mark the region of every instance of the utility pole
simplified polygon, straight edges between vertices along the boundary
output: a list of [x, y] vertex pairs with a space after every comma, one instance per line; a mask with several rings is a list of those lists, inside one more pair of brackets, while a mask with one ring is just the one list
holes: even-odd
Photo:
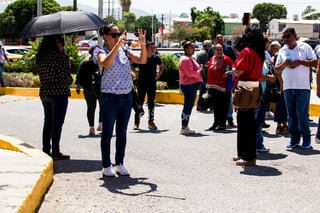
[[73, 10], [76, 11], [77, 11], [77, 0], [74, 0], [73, 3]]
[[42, 0], [37, 0], [37, 14], [38, 18], [40, 16], [42, 16]]
[[98, 9], [98, 15], [102, 20], [103, 16], [103, 0], [99, 0]]

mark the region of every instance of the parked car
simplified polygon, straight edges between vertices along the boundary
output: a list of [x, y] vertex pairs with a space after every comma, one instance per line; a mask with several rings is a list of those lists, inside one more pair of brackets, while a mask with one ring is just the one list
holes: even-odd
[[23, 54], [28, 52], [29, 50], [28, 48], [17, 46], [5, 46], [3, 47], [5, 51], [5, 52], [7, 55], [7, 56], [10, 61], [15, 61], [19, 59], [23, 56]]
[[88, 40], [88, 44], [90, 48], [91, 47], [97, 45], [98, 45], [98, 36], [95, 36], [91, 38]]
[[320, 45], [320, 40], [314, 40], [308, 39], [303, 41], [307, 43], [314, 49], [315, 49], [315, 48], [319, 43]]

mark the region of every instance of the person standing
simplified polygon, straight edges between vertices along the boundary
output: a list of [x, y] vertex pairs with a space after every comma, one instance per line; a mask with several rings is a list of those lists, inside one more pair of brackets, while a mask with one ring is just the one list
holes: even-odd
[[[319, 97], [320, 99], [320, 59], [319, 57], [318, 62], [316, 74], [316, 78], [317, 90], [317, 97]], [[318, 122], [317, 131], [316, 135], [315, 140], [317, 143], [320, 143], [320, 118], [319, 116]]]
[[11, 63], [8, 58], [3, 47], [3, 43], [4, 42], [0, 41], [0, 86], [5, 87], [5, 85], [3, 79], [4, 64], [5, 60], [8, 62], [9, 66], [11, 66]]
[[[139, 64], [138, 81], [138, 86], [137, 86], [139, 102], [143, 104], [147, 93], [148, 98], [148, 108], [149, 112], [148, 123], [148, 128], [152, 130], [156, 130], [158, 128], [154, 122], [154, 111], [155, 103], [154, 105], [156, 90], [156, 80], [158, 80], [162, 73], [164, 68], [164, 65], [159, 55], [156, 54], [156, 48], [154, 42], [147, 42], [146, 46], [147, 50], [147, 56], [148, 56], [146, 64]], [[134, 125], [133, 129], [135, 130], [139, 129], [140, 119], [140, 113], [136, 111]], [[159, 72], [157, 72], [157, 66], [159, 66]]]
[[197, 110], [200, 111], [206, 111], [207, 109], [206, 105], [205, 107], [204, 105], [204, 101], [202, 96], [206, 91], [207, 76], [208, 70], [208, 64], [207, 66], [208, 60], [207, 62], [208, 52], [209, 50], [212, 46], [212, 42], [209, 40], [205, 40], [203, 43], [203, 49], [197, 54], [196, 59], [197, 63], [203, 66], [204, 67], [204, 71], [202, 74], [203, 81], [200, 85], [200, 89], [197, 106]]
[[145, 38], [146, 32], [144, 32], [140, 29], [138, 29], [138, 41], [141, 46], [141, 55], [139, 55], [130, 50], [129, 46], [124, 45], [126, 41], [126, 31], [120, 33], [119, 28], [113, 24], [106, 24], [100, 28], [99, 33], [104, 39], [104, 48], [100, 49], [96, 48], [94, 51], [94, 59], [104, 70], [103, 75], [101, 80], [101, 84], [99, 100], [103, 125], [101, 141], [102, 167], [103, 165], [102, 173], [104, 176], [111, 177], [115, 176], [110, 157], [110, 145], [115, 122], [116, 124], [115, 130], [116, 132], [116, 155], [115, 153], [116, 174], [129, 176], [128, 170], [124, 167], [124, 161], [127, 138], [127, 128], [132, 108], [132, 100], [131, 67], [131, 63], [144, 64], [147, 62], [147, 55]]
[[195, 51], [195, 44], [190, 41], [183, 41], [182, 44], [184, 51], [184, 55], [180, 58], [179, 67], [179, 78], [180, 88], [183, 94], [184, 98], [184, 103], [182, 112], [181, 116], [182, 126], [180, 133], [182, 135], [186, 135], [195, 134], [195, 131], [191, 130], [188, 125], [192, 110], [195, 101], [197, 88], [198, 88], [200, 84], [203, 80], [201, 74], [204, 70], [203, 66], [198, 64], [192, 57]]
[[290, 141], [287, 146], [287, 148], [293, 148], [299, 145], [301, 137], [301, 135], [303, 139], [301, 148], [310, 148], [311, 140], [311, 134], [309, 124], [309, 113], [310, 91], [310, 67], [317, 67], [317, 62], [316, 57], [310, 45], [303, 42], [297, 42], [297, 36], [294, 28], [287, 27], [282, 31], [283, 35], [282, 34], [283, 41], [285, 45], [280, 49], [276, 63], [276, 71], [281, 75], [283, 82], [282, 86], [288, 115], [288, 125], [290, 137]]
[[[39, 46], [39, 50], [36, 56], [36, 65], [40, 80], [40, 97], [44, 110], [44, 121], [42, 141], [43, 145], [42, 151], [51, 156], [55, 160], [66, 160], [71, 159], [69, 155], [62, 154], [60, 151], [60, 140], [62, 128], [64, 122], [68, 104], [68, 96], [71, 95], [69, 86], [73, 81], [71, 74], [71, 70], [69, 58], [64, 51], [64, 39], [62, 35], [45, 36]], [[52, 147], [52, 152], [50, 152]]]
[[210, 95], [213, 99], [214, 117], [214, 122], [209, 130], [226, 130], [226, 123], [229, 107], [231, 91], [227, 89], [227, 82], [226, 84], [227, 79], [232, 73], [231, 69], [234, 65], [229, 57], [223, 54], [223, 48], [221, 44], [217, 43], [214, 47], [214, 56], [210, 60], [208, 66], [208, 74], [207, 87]]
[[[97, 47], [95, 46], [90, 48], [88, 52], [89, 56], [80, 63], [77, 73], [76, 80], [75, 85], [76, 83], [76, 90], [77, 94], [80, 94], [80, 90], [82, 86], [83, 90], [83, 91], [87, 106], [87, 118], [89, 125], [89, 135], [95, 135], [94, 120], [96, 107], [98, 98], [93, 89], [92, 84], [92, 80], [93, 76], [99, 69], [98, 65], [93, 62], [93, 50]], [[99, 112], [99, 124], [97, 128], [97, 131], [102, 131], [102, 123], [100, 109]]]
[[[221, 44], [223, 47], [223, 51], [224, 55], [228, 56], [232, 61], [234, 64], [237, 57], [236, 51], [234, 49], [231, 45], [225, 44], [224, 43], [223, 35], [221, 34], [216, 34], [216, 36], [214, 38], [214, 44]], [[230, 96], [230, 101], [227, 119], [228, 119], [228, 125], [232, 126], [234, 125], [233, 118], [233, 111], [232, 96], [232, 92]], [[208, 62], [210, 59], [214, 54], [214, 47], [213, 47], [209, 49], [208, 54], [208, 60], [207, 58]]]
[[[235, 66], [232, 71], [235, 76], [239, 78], [239, 82], [254, 84], [255, 86], [259, 85], [259, 80], [262, 76], [262, 70], [263, 64], [265, 57], [265, 46], [263, 34], [261, 29], [254, 27], [247, 28], [243, 37], [243, 40], [245, 48], [240, 52], [236, 61]], [[236, 161], [236, 165], [246, 166], [247, 165], [256, 165], [256, 129], [255, 112], [255, 108], [238, 108], [237, 117], [237, 156], [232, 159]]]

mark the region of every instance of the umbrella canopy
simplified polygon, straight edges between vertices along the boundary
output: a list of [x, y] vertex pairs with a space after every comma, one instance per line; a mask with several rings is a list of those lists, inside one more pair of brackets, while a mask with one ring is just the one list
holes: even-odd
[[24, 28], [21, 34], [21, 38], [31, 38], [51, 35], [62, 34], [66, 34], [76, 32], [92, 30], [97, 30], [102, 26], [106, 24], [100, 17], [95, 14], [91, 12], [81, 11], [62, 11], [55, 13], [51, 14], [37, 17], [31, 20]]

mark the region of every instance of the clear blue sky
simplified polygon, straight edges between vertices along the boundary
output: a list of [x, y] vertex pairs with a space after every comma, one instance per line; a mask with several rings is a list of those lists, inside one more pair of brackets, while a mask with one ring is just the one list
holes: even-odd
[[[205, 0], [132, 0], [132, 4], [131, 7], [138, 9], [145, 10], [148, 15], [154, 13], [158, 14], [163, 13], [181, 14], [183, 12], [190, 13], [190, 8], [195, 6], [198, 10], [202, 10], [208, 6], [212, 6], [213, 10], [218, 11], [222, 15], [228, 16], [232, 13], [235, 13], [242, 17], [243, 12], [252, 12], [253, 6], [259, 3], [268, 2], [278, 4], [283, 4], [287, 8], [288, 14], [288, 18], [292, 18], [293, 14], [297, 14], [300, 16], [304, 9], [309, 5], [318, 10], [320, 10], [320, 0], [267, 0], [264, 1], [256, 0]], [[78, 4], [84, 4], [89, 5], [93, 7], [98, 7], [98, 0], [77, 0]], [[107, 3], [108, 1], [112, 2], [112, 0], [104, 0], [104, 7], [107, 7]], [[69, 4], [72, 6], [73, 0], [68, 0], [72, 3]], [[115, 3], [119, 2], [118, 0], [114, 0]]]

